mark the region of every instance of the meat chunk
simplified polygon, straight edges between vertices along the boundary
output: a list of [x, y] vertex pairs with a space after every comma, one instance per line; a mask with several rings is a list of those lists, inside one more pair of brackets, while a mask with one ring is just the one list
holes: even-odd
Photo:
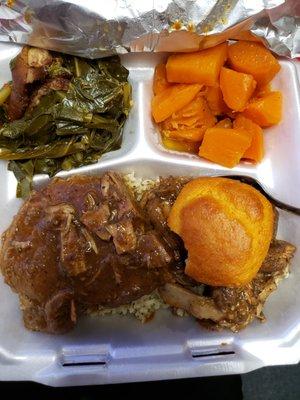
[[223, 318], [215, 324], [206, 321], [206, 325], [216, 329], [225, 327], [234, 331], [238, 331], [248, 325], [255, 317], [258, 304], [258, 299], [254, 296], [252, 284], [248, 284], [247, 286], [239, 288], [219, 287], [211, 288], [211, 295], [208, 297], [213, 298], [216, 308], [222, 312]]
[[200, 296], [180, 286], [173, 284], [168, 283], [159, 290], [161, 296], [166, 303], [174, 307], [183, 309], [195, 317], [199, 319], [211, 320], [217, 322], [221, 320], [224, 316], [223, 312], [219, 309], [211, 298]]
[[234, 331], [238, 331], [246, 326], [255, 318], [264, 320], [263, 309], [264, 304], [269, 295], [277, 288], [279, 282], [288, 274], [290, 261], [295, 251], [295, 247], [287, 242], [276, 240], [271, 245], [268, 254], [257, 275], [249, 284], [244, 287], [238, 288], [211, 288], [211, 297], [213, 298], [218, 309], [222, 311], [226, 317], [215, 325], [210, 326], [217, 328], [228, 328]]
[[101, 187], [101, 191], [102, 199], [101, 204], [96, 205], [95, 199], [91, 194], [87, 199], [88, 209], [81, 215], [81, 222], [101, 239], [107, 241], [112, 239], [118, 254], [128, 253], [135, 250], [137, 242], [136, 233], [143, 234], [145, 222], [141, 211], [138, 208], [132, 195], [118, 176], [114, 174], [107, 174], [102, 178]]
[[29, 67], [40, 68], [50, 64], [52, 61], [52, 57], [49, 52], [48, 50], [36, 48], [34, 47], [30, 47], [28, 51], [28, 58], [27, 62]]
[[269, 251], [260, 269], [259, 274], [263, 275], [264, 277], [279, 275], [279, 276], [283, 275], [286, 271], [287, 266], [295, 251], [295, 246], [292, 245], [284, 241], [280, 240], [275, 240], [271, 243]]
[[117, 252], [119, 254], [127, 253], [135, 250], [136, 246], [137, 240], [136, 234], [132, 223], [129, 219], [125, 219], [122, 221], [107, 225], [106, 229], [109, 233], [113, 239], [114, 244]]
[[60, 230], [60, 257], [61, 265], [68, 275], [75, 276], [86, 271], [87, 267], [86, 266], [85, 253], [89, 247], [91, 239], [89, 240], [86, 235], [81, 230], [76, 220], [76, 211], [71, 205], [62, 203], [55, 206], [51, 206], [46, 209], [46, 219]]
[[58, 77], [50, 79], [49, 80], [42, 84], [42, 86], [35, 90], [31, 96], [30, 99], [27, 109], [29, 112], [33, 110], [39, 104], [42, 97], [48, 94], [52, 91], [67, 91], [69, 87], [70, 81], [67, 79], [63, 77]]
[[167, 219], [172, 206], [183, 186], [190, 179], [183, 177], [168, 177], [166, 178], [160, 178], [159, 182], [152, 188], [148, 190], [144, 193], [140, 202], [141, 207], [147, 215], [149, 221], [159, 234], [161, 240], [169, 251], [173, 253], [175, 252], [175, 256], [178, 261], [174, 266], [172, 273], [177, 281], [184, 285], [187, 284], [187, 285], [191, 284], [192, 280], [184, 274], [184, 261], [186, 257], [186, 252], [184, 248], [183, 243], [180, 237], [170, 230], [167, 224]]
[[171, 232], [167, 227], [167, 220], [171, 207], [175, 201], [184, 184], [188, 182], [189, 178], [183, 178], [170, 177], [166, 178], [160, 178], [159, 182], [152, 188], [144, 193], [141, 200], [141, 207], [147, 214], [151, 222], [155, 228], [159, 230], [165, 235], [169, 235]]
[[41, 306], [24, 296], [20, 295], [20, 305], [23, 312], [24, 325], [25, 325], [27, 329], [46, 331], [50, 333], [63, 333], [73, 328], [76, 322], [76, 316], [74, 300], [74, 293], [69, 289], [62, 289], [54, 294], [47, 302], [45, 306]]
[[173, 264], [172, 272], [173, 280], [184, 287], [191, 287], [196, 283], [184, 273], [185, 261], [187, 254], [181, 238], [169, 229], [167, 221], [171, 208], [184, 185], [189, 181], [189, 178], [183, 177], [171, 177], [160, 178], [158, 182], [150, 189], [144, 192], [140, 202], [141, 207], [146, 214], [150, 222], [159, 234], [161, 240], [165, 243], [168, 250], [174, 253], [178, 262]]
[[279, 281], [285, 277], [288, 271], [288, 266], [291, 258], [296, 248], [285, 241], [274, 241], [267, 257], [259, 272], [253, 281], [247, 285], [239, 288], [219, 287], [207, 287], [207, 296], [198, 295], [189, 290], [175, 284], [167, 283], [164, 287], [160, 288], [160, 294], [164, 301], [173, 307], [180, 308], [186, 311], [198, 319], [203, 326], [212, 329], [217, 329], [228, 328], [235, 332], [244, 328], [256, 318], [264, 321], [263, 308], [264, 304], [267, 298], [277, 287]]
[[6, 282], [19, 294], [26, 326], [31, 329], [60, 333], [70, 329], [75, 325], [78, 306], [93, 306], [97, 305], [113, 307], [128, 303], [150, 293], [172, 278], [169, 270], [177, 261], [177, 251], [169, 248], [152, 226], [119, 175], [110, 172], [101, 177], [83, 176], [75, 176], [65, 180], [56, 178], [46, 187], [35, 193], [27, 200], [2, 238], [2, 248], [0, 254], [0, 266]]
[[46, 75], [46, 71], [45, 67], [51, 63], [52, 59], [50, 53], [46, 50], [31, 48], [25, 46], [15, 60], [12, 70], [12, 92], [9, 98], [7, 109], [8, 118], [12, 121], [22, 117], [29, 103], [30, 96], [29, 85], [39, 80], [43, 79]]
[[138, 240], [137, 251], [137, 258], [141, 260], [148, 268], [154, 268], [167, 267], [171, 262], [173, 257], [176, 258], [178, 253], [174, 252], [171, 252], [164, 242], [159, 236], [157, 232], [154, 230], [146, 233], [140, 236]]
[[12, 75], [13, 85], [12, 92], [9, 99], [7, 111], [8, 118], [12, 121], [18, 119], [22, 117], [27, 106], [29, 101], [29, 97], [27, 85], [27, 80], [28, 66], [27, 62], [28, 56], [28, 47], [24, 47], [21, 52], [17, 57], [15, 61], [15, 64], [12, 70]]

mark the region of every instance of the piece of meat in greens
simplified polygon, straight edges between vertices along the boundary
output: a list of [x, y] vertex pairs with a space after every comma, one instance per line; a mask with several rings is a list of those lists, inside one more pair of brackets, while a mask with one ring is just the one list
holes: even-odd
[[[119, 148], [121, 144], [123, 127], [129, 112], [131, 103], [131, 87], [127, 80], [128, 72], [117, 56], [99, 60], [89, 60], [26, 46], [11, 63], [12, 75], [11, 93], [0, 106], [0, 159], [9, 160], [8, 170], [13, 171], [18, 181], [17, 197], [27, 197], [31, 188], [33, 176], [40, 173], [47, 174], [51, 177], [61, 170], [68, 170], [96, 162], [102, 154]], [[3, 96], [9, 93], [6, 86], [3, 90]]]

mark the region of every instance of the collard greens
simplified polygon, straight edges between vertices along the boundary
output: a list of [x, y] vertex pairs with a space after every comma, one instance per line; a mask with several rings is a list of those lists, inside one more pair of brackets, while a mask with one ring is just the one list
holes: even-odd
[[36, 106], [28, 108], [24, 116], [20, 119], [11, 122], [7, 122], [4, 110], [0, 109], [0, 158], [9, 161], [8, 169], [13, 171], [18, 181], [17, 197], [26, 197], [30, 190], [34, 174], [43, 173], [47, 174], [51, 177], [61, 170], [67, 170], [96, 162], [103, 153], [120, 148], [123, 126], [130, 109], [131, 95], [131, 87], [127, 80], [128, 72], [121, 64], [118, 57], [113, 57], [101, 60], [87, 60], [69, 56], [60, 56], [48, 67], [48, 76], [52, 78], [60, 76], [67, 76], [70, 81], [67, 91], [59, 90], [50, 90], [42, 96]]

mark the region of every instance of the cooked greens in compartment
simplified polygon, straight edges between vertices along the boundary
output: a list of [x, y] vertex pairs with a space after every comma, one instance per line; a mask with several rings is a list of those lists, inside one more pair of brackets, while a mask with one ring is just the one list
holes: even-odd
[[127, 80], [129, 71], [122, 65], [118, 57], [112, 57], [100, 60], [89, 60], [67, 55], [58, 54], [26, 46], [11, 63], [12, 75], [12, 83], [4, 85], [0, 92], [0, 159], [9, 160], [8, 170], [13, 171], [18, 181], [17, 197], [26, 197], [30, 191], [33, 175], [43, 172], [51, 177], [61, 170], [67, 170], [96, 162], [103, 153], [120, 148], [122, 137], [122, 130], [130, 109], [131, 99], [131, 87]]

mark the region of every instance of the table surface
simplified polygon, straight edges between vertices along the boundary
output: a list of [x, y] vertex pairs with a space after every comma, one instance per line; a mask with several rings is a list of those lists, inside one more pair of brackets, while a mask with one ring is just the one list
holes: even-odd
[[146, 392], [150, 398], [156, 396], [159, 392], [172, 394], [176, 393], [178, 397], [185, 396], [188, 394], [199, 395], [199, 399], [203, 395], [206, 400], [295, 400], [300, 400], [300, 364], [292, 366], [273, 367], [265, 368], [243, 375], [223, 376], [217, 377], [188, 379], [169, 381], [123, 384], [115, 385], [57, 388], [53, 388], [34, 383], [26, 382], [4, 382], [0, 383], [0, 389], [2, 393], [8, 393], [11, 398], [20, 393], [22, 394], [22, 398], [33, 400], [38, 399], [49, 400], [47, 399], [64, 400], [96, 400], [110, 398], [121, 398], [133, 400], [137, 399], [141, 400]]

